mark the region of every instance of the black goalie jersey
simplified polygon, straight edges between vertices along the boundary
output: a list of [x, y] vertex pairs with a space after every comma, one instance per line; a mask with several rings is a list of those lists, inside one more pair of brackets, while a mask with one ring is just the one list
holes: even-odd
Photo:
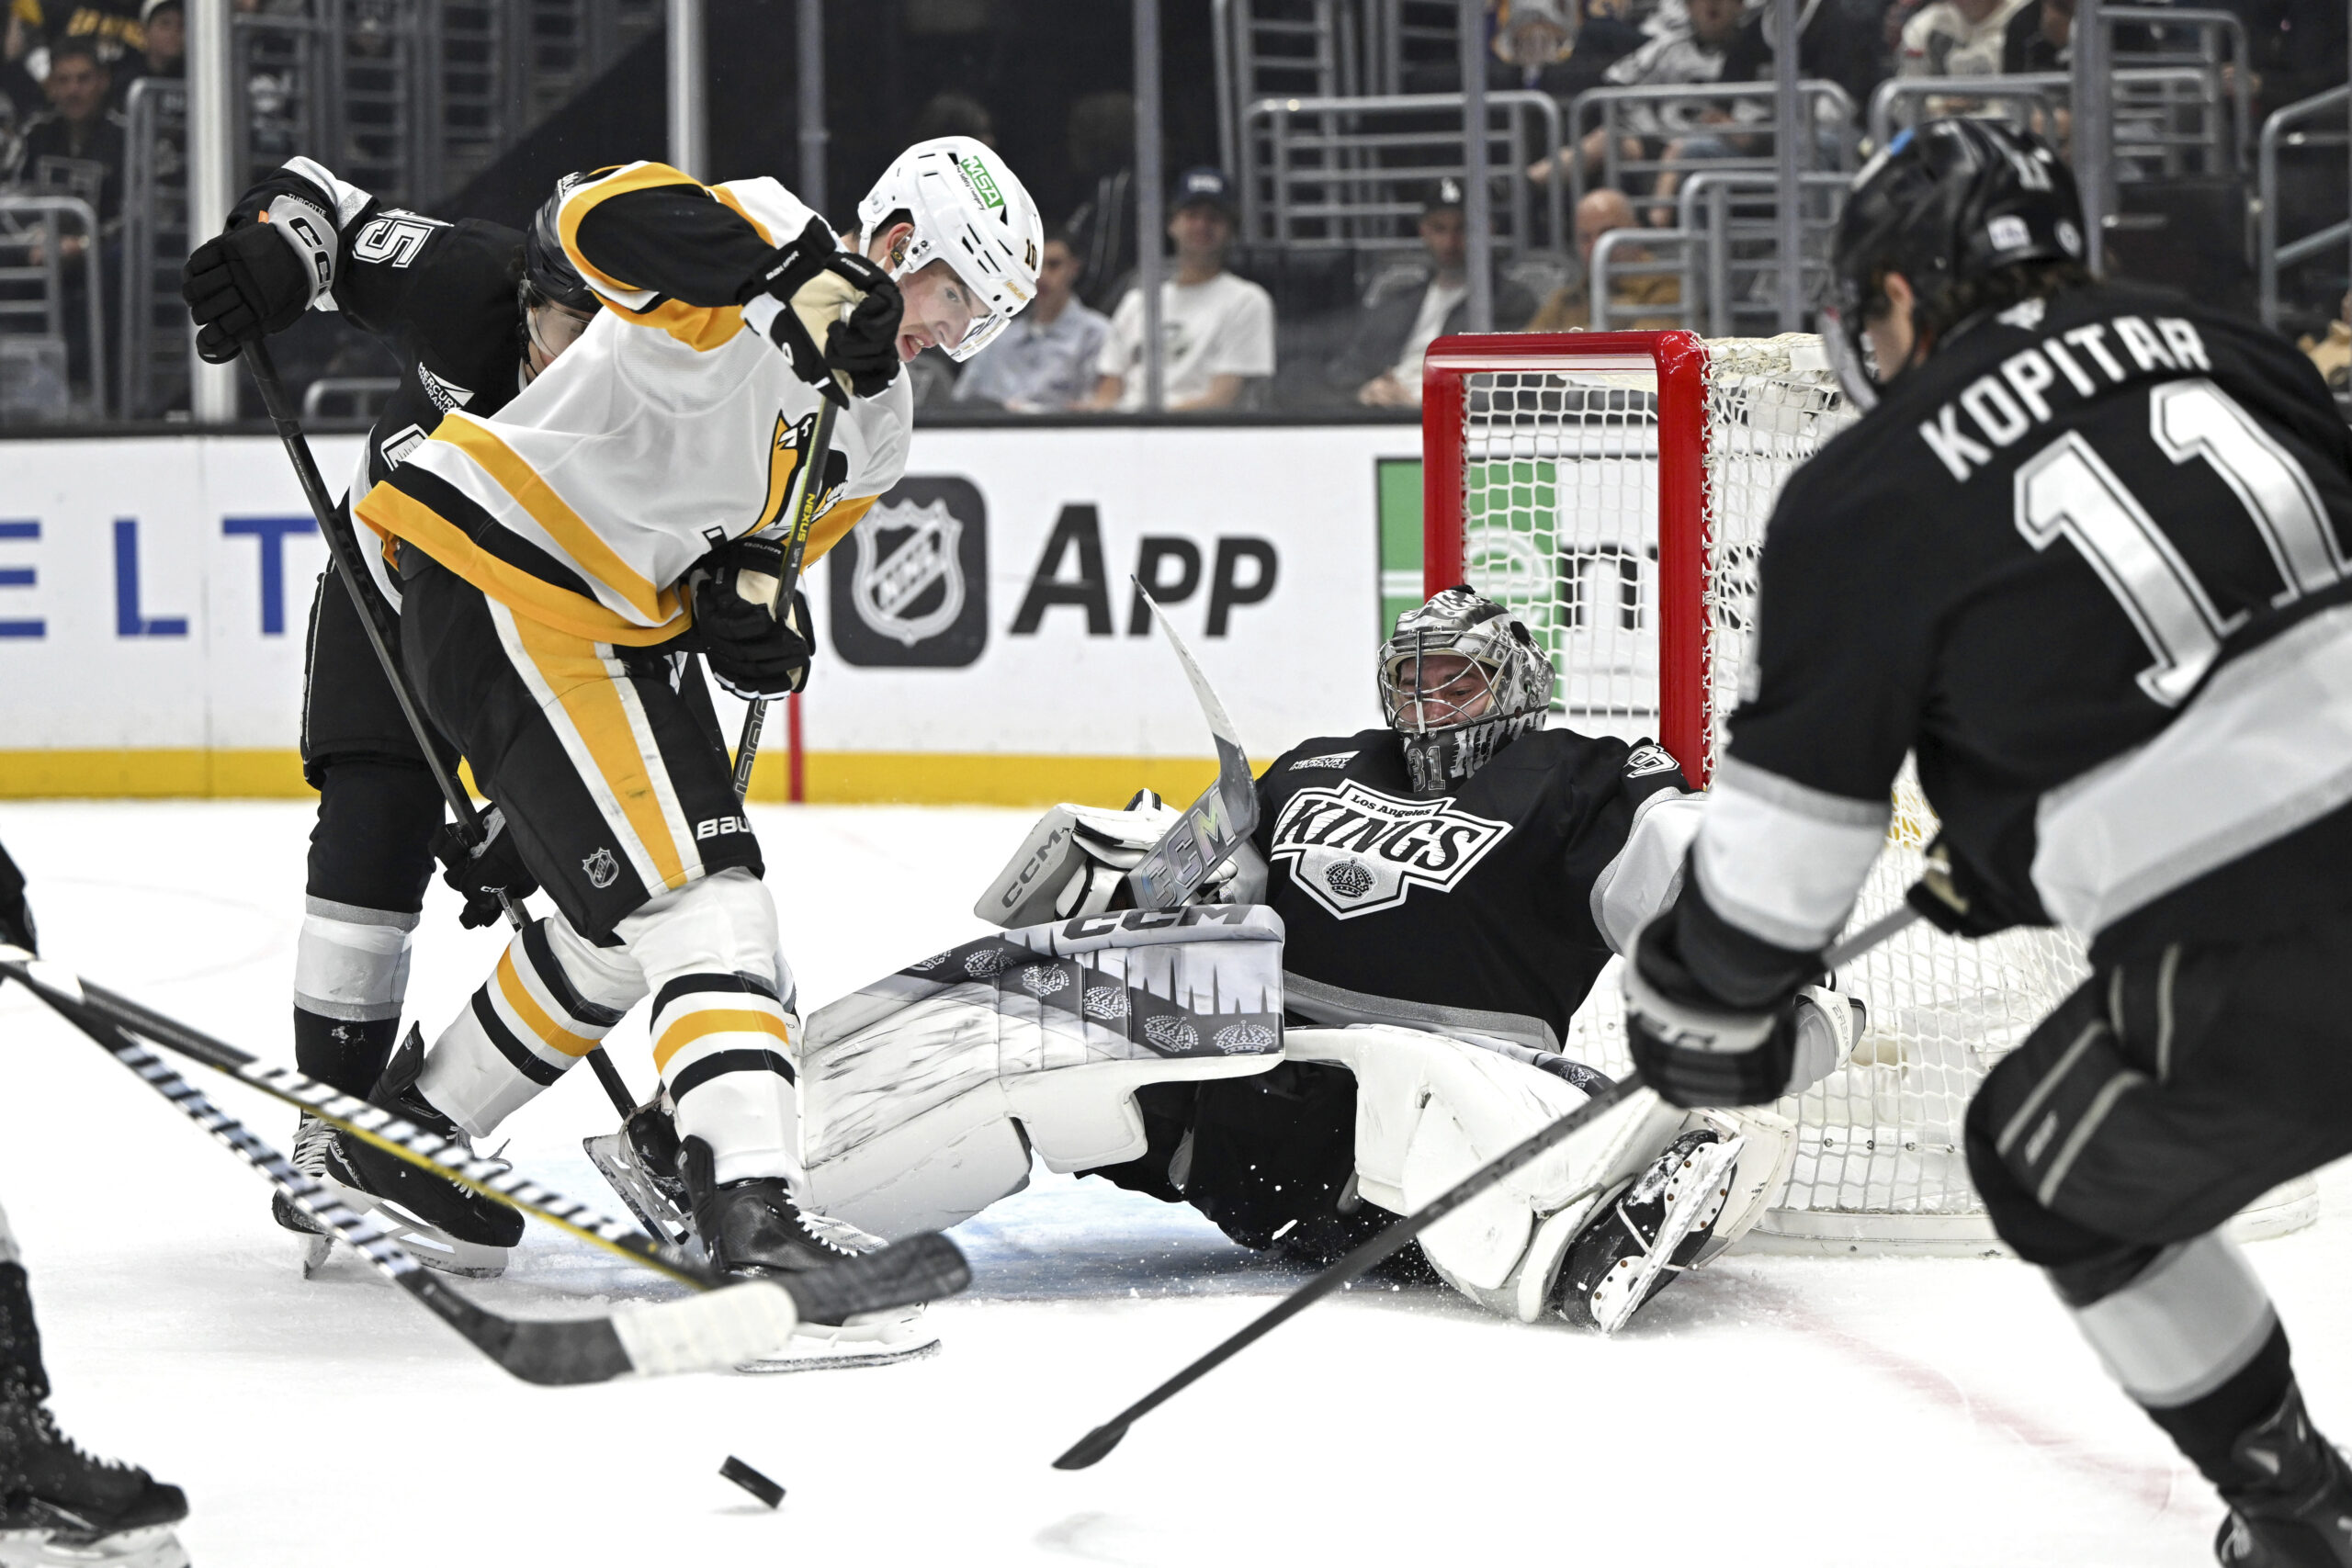
[[2178, 940], [2245, 940], [2352, 902], [2352, 438], [2309, 361], [2260, 328], [2165, 294], [2100, 285], [2021, 304], [1968, 328], [1893, 384], [1883, 402], [1793, 476], [1774, 512], [1761, 558], [1757, 657], [1694, 854], [1696, 882], [1714, 913], [1778, 950], [1814, 951], [1835, 934], [1882, 841], [1889, 788], [1908, 751], [1958, 862], [2007, 919], [2062, 922], [2096, 937], [2095, 955], [2121, 957]]
[[1293, 976], [1373, 998], [1540, 1020], [1558, 1041], [1611, 955], [1592, 910], [1594, 882], [1620, 855], [1643, 801], [1684, 784], [1676, 761], [1658, 746], [1552, 729], [1517, 739], [1450, 795], [1418, 798], [1411, 793], [1399, 736], [1379, 728], [1345, 739], [1312, 739], [1280, 757], [1259, 780], [1261, 818], [1254, 842], [1270, 865], [1266, 897], [1286, 924], [1285, 967]]

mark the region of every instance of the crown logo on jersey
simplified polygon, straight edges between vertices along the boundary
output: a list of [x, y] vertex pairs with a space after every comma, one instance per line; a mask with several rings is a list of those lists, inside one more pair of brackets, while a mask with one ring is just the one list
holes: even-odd
[[[876, 634], [910, 648], [942, 633], [956, 623], [965, 605], [967, 587], [958, 547], [964, 526], [942, 500], [925, 502], [881, 504], [852, 532], [851, 605], [862, 622]], [[928, 599], [929, 608], [915, 609]]]

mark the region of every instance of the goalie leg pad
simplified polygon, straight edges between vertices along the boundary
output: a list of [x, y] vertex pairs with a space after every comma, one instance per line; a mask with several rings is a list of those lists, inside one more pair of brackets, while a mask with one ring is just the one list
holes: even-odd
[[953, 1225], [1024, 1185], [1033, 1152], [1056, 1171], [1091, 1169], [1136, 1159], [1149, 1144], [1134, 1095], [1144, 1085], [1203, 1081], [1263, 1071], [1282, 1058], [1281, 924], [1270, 910], [1229, 906], [1108, 915], [1010, 931], [935, 954], [817, 1012], [800, 1051], [801, 1135], [809, 1207], [887, 1239]]
[[646, 992], [646, 980], [635, 962], [620, 950], [596, 948], [557, 916], [534, 922], [516, 933], [490, 976], [435, 1042], [417, 1082], [427, 1101], [472, 1136], [484, 1137], [594, 1047]]

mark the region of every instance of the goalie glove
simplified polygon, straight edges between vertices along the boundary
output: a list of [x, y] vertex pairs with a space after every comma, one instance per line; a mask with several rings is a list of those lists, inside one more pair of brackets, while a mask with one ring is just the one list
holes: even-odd
[[787, 614], [779, 620], [776, 608], [786, 547], [775, 538], [753, 536], [735, 541], [706, 554], [687, 573], [696, 640], [713, 676], [728, 691], [747, 700], [777, 698], [805, 689], [814, 651], [803, 629], [810, 624], [807, 598], [796, 588]]
[[435, 834], [431, 848], [445, 868], [444, 882], [465, 899], [458, 919], [462, 928], [475, 929], [495, 925], [503, 917], [502, 893], [519, 902], [540, 886], [524, 862], [515, 835], [509, 829], [502, 810], [493, 805], [481, 820], [485, 835], [481, 844], [469, 846], [454, 823], [445, 823]]
[[243, 344], [289, 328], [334, 279], [338, 236], [327, 214], [313, 203], [282, 193], [263, 211], [196, 247], [184, 265], [182, 293], [197, 328], [197, 351], [209, 364], [236, 359]]
[[842, 249], [822, 219], [813, 218], [797, 238], [777, 248], [739, 293], [745, 322], [790, 357], [795, 373], [845, 407], [842, 379], [858, 398], [870, 398], [882, 392], [899, 372], [897, 338], [904, 304], [898, 286], [880, 266], [854, 252]]
[[1807, 985], [1767, 1008], [1742, 1008], [1713, 997], [1694, 979], [1655, 925], [1637, 938], [1624, 968], [1625, 1014], [1630, 1051], [1639, 1075], [1664, 1100], [1687, 1108], [1764, 1104], [1801, 1091], [1849, 1061], [1868, 1023], [1862, 1000], [1824, 987]]

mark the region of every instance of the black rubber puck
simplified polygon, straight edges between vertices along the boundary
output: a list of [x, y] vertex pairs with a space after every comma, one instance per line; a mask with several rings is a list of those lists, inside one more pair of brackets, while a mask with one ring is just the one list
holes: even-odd
[[786, 1495], [786, 1489], [739, 1458], [729, 1455], [721, 1466], [719, 1473], [752, 1495], [772, 1509], [779, 1506]]

